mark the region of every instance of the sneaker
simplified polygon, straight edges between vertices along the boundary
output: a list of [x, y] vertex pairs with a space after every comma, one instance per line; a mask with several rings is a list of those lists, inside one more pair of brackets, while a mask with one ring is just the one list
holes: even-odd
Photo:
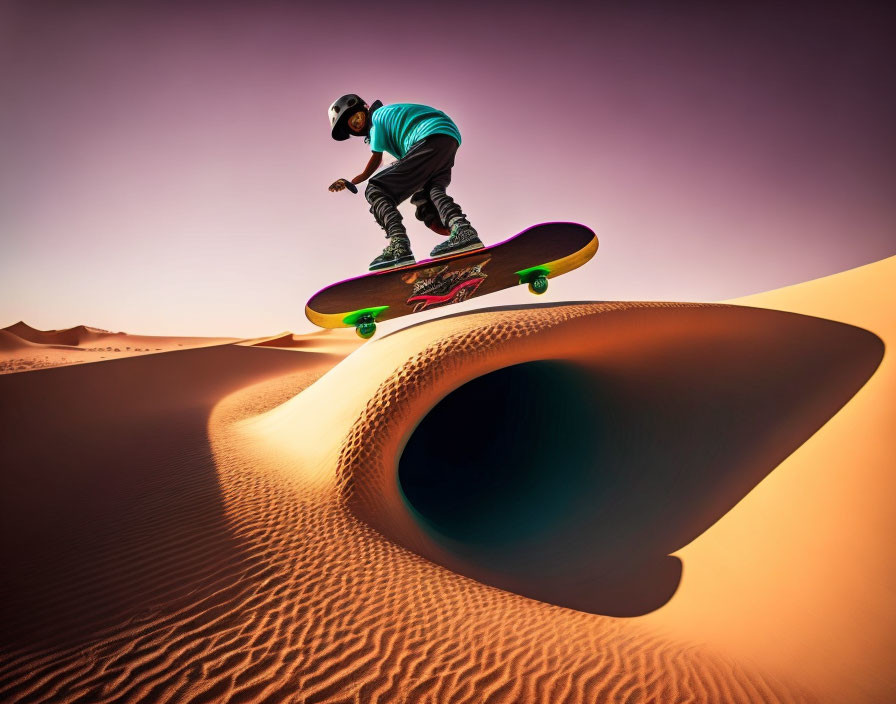
[[369, 271], [375, 271], [389, 269], [415, 263], [415, 259], [411, 251], [409, 239], [405, 236], [396, 235], [389, 238], [389, 243], [383, 251], [383, 253], [372, 261], [369, 267]]
[[462, 252], [470, 251], [481, 248], [484, 246], [478, 236], [477, 232], [465, 218], [458, 218], [453, 221], [450, 232], [449, 238], [444, 242], [436, 246], [430, 253], [430, 257], [439, 257]]

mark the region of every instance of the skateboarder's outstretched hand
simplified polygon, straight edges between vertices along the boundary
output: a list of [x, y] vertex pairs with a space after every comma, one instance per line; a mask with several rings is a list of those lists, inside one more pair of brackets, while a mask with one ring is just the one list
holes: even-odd
[[345, 179], [340, 178], [335, 181], [329, 186], [328, 190], [332, 192], [337, 192], [343, 190], [348, 187]]

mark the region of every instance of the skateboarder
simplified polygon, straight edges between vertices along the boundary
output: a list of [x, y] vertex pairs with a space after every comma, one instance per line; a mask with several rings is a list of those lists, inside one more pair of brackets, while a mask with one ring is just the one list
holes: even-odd
[[[372, 155], [362, 173], [350, 180], [353, 185], [371, 179], [364, 193], [377, 223], [385, 230], [389, 243], [380, 255], [369, 266], [370, 271], [394, 268], [416, 262], [397, 205], [410, 197], [416, 208], [416, 217], [434, 231], [449, 238], [431, 251], [430, 256], [438, 257], [484, 247], [477, 233], [455, 201], [446, 194], [456, 153], [461, 141], [460, 133], [454, 122], [444, 113], [428, 106], [405, 103], [384, 105], [378, 100], [369, 106], [356, 94], [341, 96], [329, 107], [332, 139], [341, 141], [353, 136], [363, 137], [370, 146]], [[383, 150], [388, 152], [398, 160], [372, 177], [381, 164]], [[348, 187], [345, 179], [339, 179], [329, 186], [329, 191], [338, 192]]]

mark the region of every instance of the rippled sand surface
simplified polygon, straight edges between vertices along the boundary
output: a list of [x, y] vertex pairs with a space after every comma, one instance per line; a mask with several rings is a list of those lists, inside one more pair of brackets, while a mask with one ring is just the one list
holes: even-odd
[[[816, 680], [784, 658], [758, 657], [737, 618], [721, 637], [696, 616], [695, 593], [709, 612], [749, 608], [749, 592], [772, 591], [780, 566], [752, 563], [752, 583], [711, 588], [701, 577], [719, 557], [711, 550], [687, 556], [767, 486], [812, 436], [824, 434], [888, 372], [880, 339], [886, 332], [792, 314], [731, 306], [637, 303], [595, 303], [488, 311], [437, 320], [349, 349], [288, 350], [230, 345], [5, 376], [0, 381], [7, 466], [2, 475], [3, 559], [0, 697], [3, 701], [586, 702], [826, 701], [842, 682]], [[746, 618], [770, 639], [790, 606], [768, 599]], [[495, 466], [495, 442], [543, 447], [516, 455], [516, 472]], [[575, 416], [616, 429], [612, 436], [568, 431]], [[890, 566], [891, 557], [872, 549], [849, 567], [868, 576], [872, 560]], [[859, 692], [856, 701], [872, 701], [889, 686], [883, 673]], [[664, 439], [660, 451], [645, 437], [622, 438], [632, 422]], [[733, 408], [750, 431], [718, 437]], [[750, 541], [728, 535], [731, 546], [744, 551]], [[454, 454], [437, 441], [444, 426]], [[806, 583], [807, 592], [826, 592], [827, 584]], [[494, 441], [465, 446], [476, 433]], [[613, 468], [615, 481], [595, 481]], [[659, 462], [672, 447], [678, 460]], [[701, 581], [688, 581], [692, 562]], [[887, 658], [870, 652], [876, 668]]]

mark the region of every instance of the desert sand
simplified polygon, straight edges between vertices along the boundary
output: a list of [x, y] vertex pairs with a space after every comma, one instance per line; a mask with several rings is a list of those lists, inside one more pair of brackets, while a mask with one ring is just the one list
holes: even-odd
[[268, 337], [245, 340], [237, 344], [245, 346], [267, 347], [283, 349], [299, 350], [327, 354], [334, 354], [344, 357], [360, 345], [363, 341], [359, 339], [352, 329], [328, 329], [306, 334], [297, 334], [287, 331]]
[[666, 626], [676, 633], [710, 641], [727, 651], [782, 671], [820, 692], [824, 701], [851, 702], [896, 702], [896, 561], [892, 547], [896, 526], [893, 498], [896, 493], [896, 367], [891, 350], [896, 341], [896, 256], [886, 260], [823, 279], [733, 301], [741, 305], [758, 306], [825, 318], [860, 327], [877, 335], [888, 348], [873, 376], [842, 409], [714, 526], [676, 554], [686, 564], [686, 579], [669, 604], [642, 619], [645, 624]]
[[893, 637], [896, 560], [891, 554], [896, 372], [885, 348], [894, 340], [896, 257], [849, 272], [725, 305], [636, 302], [577, 303], [484, 310], [432, 320], [359, 345], [343, 332], [268, 338], [0, 376], [3, 465], [0, 701], [578, 702], [882, 702], [895, 698]]
[[38, 330], [21, 321], [0, 330], [0, 374], [126, 357], [234, 342], [235, 338], [177, 337], [133, 335], [83, 325], [57, 330]]

